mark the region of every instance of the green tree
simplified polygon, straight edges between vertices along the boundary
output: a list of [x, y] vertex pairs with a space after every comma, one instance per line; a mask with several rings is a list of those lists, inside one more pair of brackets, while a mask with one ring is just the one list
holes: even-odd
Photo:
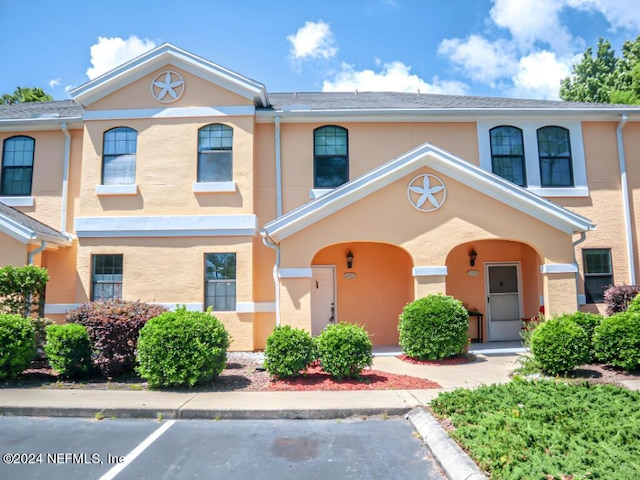
[[618, 58], [609, 41], [600, 37], [597, 45], [595, 55], [592, 47], [587, 48], [582, 57], [581, 61], [573, 66], [572, 75], [561, 81], [560, 96], [563, 100], [597, 103], [622, 103], [627, 104], [640, 103], [640, 35], [635, 40], [625, 41], [622, 47], [622, 55]]
[[34, 87], [17, 87], [13, 94], [3, 94], [0, 98], [0, 104], [24, 103], [33, 102], [38, 102], [53, 101], [52, 97], [44, 92], [42, 88]]

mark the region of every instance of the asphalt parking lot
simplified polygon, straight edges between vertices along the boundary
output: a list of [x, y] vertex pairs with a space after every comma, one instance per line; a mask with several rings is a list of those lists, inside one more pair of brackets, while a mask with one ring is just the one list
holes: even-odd
[[444, 479], [431, 454], [408, 421], [401, 417], [333, 420], [161, 420], [107, 419], [0, 417], [0, 479], [84, 479], [108, 480], [115, 479], [280, 479]]

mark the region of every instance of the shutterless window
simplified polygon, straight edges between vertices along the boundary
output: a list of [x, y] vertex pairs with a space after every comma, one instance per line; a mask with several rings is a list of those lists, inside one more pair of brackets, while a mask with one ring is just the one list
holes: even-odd
[[586, 303], [602, 303], [604, 300], [604, 291], [611, 285], [613, 285], [613, 276], [611, 256], [611, 249], [583, 249], [583, 256], [585, 287]]
[[520, 186], [526, 186], [526, 175], [523, 136], [522, 131], [518, 128], [510, 126], [499, 126], [490, 130], [490, 135], [492, 166], [493, 173]]
[[347, 129], [336, 126], [325, 126], [314, 130], [314, 188], [334, 188], [346, 183], [349, 179], [348, 140]]
[[123, 266], [123, 254], [106, 254], [104, 255], [93, 255], [92, 260], [92, 286], [91, 301], [101, 300], [118, 299], [122, 298]]
[[103, 153], [102, 185], [126, 185], [135, 184], [137, 141], [137, 131], [127, 127], [118, 127], [104, 132]]
[[13, 196], [31, 196], [35, 141], [33, 138], [24, 136], [15, 136], [5, 140], [3, 145], [2, 168], [0, 174], [0, 195]]
[[233, 138], [233, 128], [220, 124], [213, 124], [201, 128], [198, 132], [198, 182], [223, 182], [232, 180], [232, 160]]
[[236, 307], [236, 253], [209, 253], [205, 255], [205, 309], [211, 306], [214, 311], [235, 311]]
[[569, 130], [556, 126], [547, 126], [537, 130], [538, 149], [539, 155], [541, 182], [541, 186], [546, 187], [571, 187], [574, 185]]

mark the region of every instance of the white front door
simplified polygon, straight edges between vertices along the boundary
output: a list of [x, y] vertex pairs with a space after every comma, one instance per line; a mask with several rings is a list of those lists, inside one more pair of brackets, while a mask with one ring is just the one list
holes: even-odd
[[311, 291], [311, 317], [312, 335], [316, 336], [330, 323], [336, 323], [335, 275], [335, 266], [312, 266]]
[[488, 332], [490, 341], [505, 341], [520, 340], [521, 322], [521, 301], [519, 285], [519, 264], [486, 264], [487, 292]]

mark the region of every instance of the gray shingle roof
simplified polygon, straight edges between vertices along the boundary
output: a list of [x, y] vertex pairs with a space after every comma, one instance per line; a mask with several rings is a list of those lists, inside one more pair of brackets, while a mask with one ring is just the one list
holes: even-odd
[[72, 100], [65, 100], [61, 101], [39, 102], [18, 103], [10, 105], [0, 105], [0, 119], [15, 119], [19, 120], [38, 119], [48, 119], [81, 118], [83, 113], [83, 107]]
[[307, 92], [303, 93], [270, 93], [269, 98], [273, 108], [278, 110], [294, 107], [308, 107], [312, 110], [331, 110], [420, 109], [510, 109], [518, 110], [523, 109], [565, 109], [598, 110], [622, 108], [626, 110], [640, 111], [640, 106], [604, 104], [529, 99], [434, 94], [393, 92], [339, 92]]
[[0, 203], [0, 217], [4, 217], [15, 222], [32, 231], [38, 236], [43, 236], [51, 238], [53, 241], [57, 240], [63, 243], [68, 243], [69, 239], [59, 231], [25, 214], [20, 211], [1, 202]]

